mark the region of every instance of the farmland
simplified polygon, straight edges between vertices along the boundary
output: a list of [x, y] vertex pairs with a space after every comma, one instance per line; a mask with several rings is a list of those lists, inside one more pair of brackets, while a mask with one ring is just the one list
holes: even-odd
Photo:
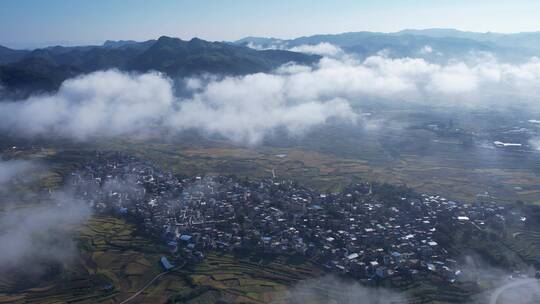
[[[534, 204], [540, 203], [539, 153], [534, 151], [499, 150], [489, 146], [468, 147], [455, 138], [444, 137], [423, 129], [412, 129], [391, 125], [384, 129], [371, 131], [344, 129], [338, 125], [318, 129], [304, 136], [271, 139], [256, 147], [238, 145], [211, 137], [190, 134], [171, 140], [140, 140], [132, 139], [98, 140], [92, 143], [74, 143], [60, 139], [43, 141], [37, 138], [26, 147], [10, 137], [0, 143], [5, 158], [30, 159], [43, 165], [31, 174], [40, 184], [22, 183], [11, 193], [22, 202], [14, 206], [2, 199], [2, 208], [23, 208], [32, 204], [32, 192], [41, 188], [59, 188], [70, 173], [79, 170], [82, 163], [91, 160], [96, 151], [118, 151], [147, 160], [164, 170], [185, 177], [231, 174], [256, 180], [275, 176], [323, 191], [339, 191], [354, 181], [377, 181], [410, 186], [419, 192], [440, 194], [450, 199], [465, 202], [476, 202], [484, 199], [514, 206], [518, 200]], [[162, 271], [159, 260], [168, 251], [139, 232], [131, 223], [119, 218], [95, 214], [72, 235], [77, 244], [78, 257], [59, 272], [30, 287], [8, 278], [0, 278], [0, 303], [52, 303], [67, 302], [90, 303], [120, 303], [133, 295]], [[228, 254], [212, 252], [200, 263], [177, 268], [158, 279], [132, 302], [216, 303], [220, 300], [243, 303], [292, 302], [290, 291], [298, 282], [320, 277], [325, 271], [308, 260], [285, 255], [263, 256], [246, 253]], [[482, 232], [471, 229], [461, 229], [445, 233], [451, 236], [446, 247], [454, 256], [478, 255], [492, 265], [522, 269], [537, 262], [540, 252], [540, 226], [532, 221], [528, 226], [508, 226], [504, 233], [490, 228]], [[435, 276], [420, 277], [412, 284], [388, 283], [387, 287], [403, 293], [412, 303], [460, 303], [475, 300], [479, 293], [496, 287], [496, 278], [490, 274], [484, 278], [474, 278], [475, 284], [461, 282], [450, 287]], [[332, 284], [321, 283], [316, 290], [332, 290]], [[532, 209], [523, 212], [536, 217]]]
[[[131, 296], [153, 277], [163, 271], [158, 262], [164, 252], [159, 246], [142, 237], [136, 235], [133, 226], [120, 219], [99, 216], [91, 218], [81, 229], [79, 237], [80, 257], [67, 271], [53, 281], [45, 282], [38, 286], [13, 295], [5, 291], [6, 285], [0, 296], [0, 303], [117, 303]], [[233, 302], [250, 303], [264, 303], [282, 298], [286, 290], [300, 280], [319, 276], [322, 272], [305, 261], [298, 261], [285, 257], [254, 257], [249, 255], [237, 256], [226, 254], [210, 254], [203, 263], [170, 272], [158, 280], [132, 302], [137, 303], [165, 303], [170, 298], [180, 303], [214, 303], [219, 299], [226, 299]]]
[[[81, 256], [60, 276], [51, 281], [44, 282], [38, 286], [13, 294], [3, 291], [0, 295], [0, 303], [118, 303], [131, 296], [162, 270], [158, 262], [164, 251], [157, 245], [136, 234], [134, 226], [120, 219], [103, 216], [95, 216], [80, 228], [78, 239]], [[202, 263], [174, 270], [163, 276], [131, 302], [136, 303], [217, 303], [221, 301], [237, 303], [295, 303], [290, 293], [290, 289], [302, 280], [314, 280], [323, 275], [323, 271], [308, 261], [290, 256], [262, 255], [253, 255], [245, 253], [231, 254], [210, 253]], [[411, 284], [388, 286], [402, 292], [411, 303], [433, 303], [437, 302], [458, 303], [470, 298], [475, 289], [460, 285], [450, 288], [437, 276], [429, 276]], [[321, 299], [340, 297], [336, 283], [323, 281], [315, 286], [317, 292], [321, 292]]]

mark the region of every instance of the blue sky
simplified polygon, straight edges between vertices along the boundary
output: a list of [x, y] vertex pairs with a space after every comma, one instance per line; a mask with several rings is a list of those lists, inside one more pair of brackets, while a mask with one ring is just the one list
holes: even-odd
[[144, 40], [166, 35], [187, 39], [195, 37], [211, 40], [235, 40], [249, 35], [289, 38], [320, 33], [335, 33], [364, 30], [389, 32], [409, 28], [424, 28], [443, 27], [474, 31], [513, 32], [540, 30], [540, 1], [536, 0], [377, 0], [176, 0], [162, 0], [158, 1], [140, 0], [0, 0], [0, 44], [15, 47], [27, 47], [58, 43], [67, 44], [100, 43], [107, 39], [125, 39]]

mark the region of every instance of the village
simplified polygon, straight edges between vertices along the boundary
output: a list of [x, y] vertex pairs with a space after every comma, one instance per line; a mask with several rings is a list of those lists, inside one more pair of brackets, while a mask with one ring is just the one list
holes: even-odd
[[[459, 264], [436, 239], [437, 223], [444, 222], [448, 225], [470, 225], [480, 231], [487, 221], [503, 224], [511, 216], [524, 223], [525, 217], [508, 211], [503, 205], [487, 201], [479, 204], [468, 204], [451, 201], [436, 195], [412, 194], [408, 191], [375, 186], [369, 182], [354, 184], [337, 193], [322, 193], [273, 176], [263, 180], [252, 180], [230, 176], [212, 176], [183, 178], [158, 170], [150, 163], [132, 156], [97, 152], [93, 162], [84, 165], [82, 169], [72, 173], [66, 181], [79, 197], [87, 201], [97, 213], [110, 213], [131, 218], [145, 232], [167, 248], [170, 254], [162, 257], [161, 262], [166, 271], [177, 265], [201, 261], [209, 251], [231, 252], [241, 250], [264, 254], [285, 254], [302, 256], [330, 271], [345, 274], [360, 280], [378, 281], [395, 277], [412, 280], [415, 276], [430, 273], [436, 274], [451, 283], [458, 279], [463, 270]], [[391, 195], [381, 195], [380, 191], [391, 192]]]

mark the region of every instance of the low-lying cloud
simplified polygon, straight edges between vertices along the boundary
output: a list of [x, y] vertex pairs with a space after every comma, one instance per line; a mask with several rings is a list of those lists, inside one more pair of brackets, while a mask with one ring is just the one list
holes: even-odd
[[[0, 160], [0, 196], [3, 198], [0, 203], [0, 276], [8, 280], [32, 280], [50, 272], [51, 268], [70, 263], [77, 254], [76, 248], [71, 236], [74, 227], [80, 224], [90, 216], [90, 207], [82, 201], [75, 198], [71, 191], [59, 190], [50, 195], [46, 194], [29, 196], [31, 199], [21, 199], [14, 194], [18, 191], [18, 182], [33, 180], [29, 174], [42, 166], [34, 161], [15, 159], [11, 160]], [[32, 191], [26, 188], [25, 192]]]
[[431, 46], [427, 45], [426, 45], [420, 49], [419, 53], [422, 54], [429, 54], [433, 52], [433, 48]]
[[332, 118], [344, 119], [352, 121], [357, 117], [347, 100], [332, 97], [310, 98], [295, 98], [289, 95], [291, 91], [290, 84], [286, 75], [260, 73], [241, 77], [231, 77], [208, 83], [201, 92], [194, 95], [192, 99], [181, 102], [177, 110], [169, 118], [167, 125], [175, 130], [189, 129], [193, 128], [214, 134], [219, 134], [235, 141], [255, 144], [261, 141], [263, 137], [277, 128], [285, 128], [289, 133], [298, 134], [303, 132], [314, 126], [322, 124]]
[[393, 291], [383, 288], [371, 287], [373, 288], [363, 286], [353, 281], [344, 281], [331, 275], [328, 275], [321, 278], [303, 281], [288, 292], [287, 300], [291, 303], [296, 303], [300, 304], [307, 303], [360, 303], [383, 304], [388, 304], [407, 303], [407, 298], [403, 295]]
[[46, 135], [51, 134], [81, 140], [96, 136], [146, 135], [161, 131], [178, 132], [188, 129], [194, 129], [207, 133], [221, 135], [236, 142], [255, 144], [261, 141], [263, 137], [277, 128], [283, 128], [294, 134], [301, 133], [313, 126], [323, 123], [333, 118], [353, 120], [356, 116], [347, 102], [336, 98], [330, 98], [306, 100], [289, 100], [287, 94], [287, 82], [282, 75], [268, 74], [256, 74], [243, 77], [228, 77], [224, 79], [200, 82], [191, 80], [188, 87], [193, 90], [191, 98], [183, 99], [173, 96], [173, 82], [159, 73], [135, 74], [128, 74], [113, 70], [102, 72], [98, 72], [66, 81], [55, 95], [35, 96], [23, 101], [0, 103], [0, 129], [25, 136]]
[[4, 277], [16, 273], [20, 275], [37, 276], [45, 274], [50, 265], [65, 265], [70, 263], [77, 254], [76, 247], [69, 233], [75, 226], [80, 224], [90, 216], [90, 209], [88, 205], [75, 199], [71, 195], [61, 192], [57, 192], [50, 203], [39, 204], [29, 207], [20, 207], [14, 206], [14, 209], [0, 213], [0, 242], [3, 246], [0, 255], [0, 274]]
[[418, 58], [390, 58], [381, 54], [360, 61], [327, 43], [311, 46], [298, 46], [298, 51], [326, 55], [314, 66], [287, 64], [270, 73], [261, 73], [243, 76], [219, 78], [215, 77], [185, 79], [181, 97], [175, 95], [173, 81], [159, 73], [129, 74], [114, 70], [97, 72], [66, 81], [56, 94], [35, 96], [22, 101], [0, 103], [0, 131], [24, 136], [53, 135], [83, 140], [96, 136], [145, 136], [161, 132], [172, 134], [186, 130], [196, 130], [205, 134], [218, 135], [238, 143], [255, 145], [279, 129], [293, 135], [302, 134], [313, 127], [335, 120], [353, 122], [358, 119], [364, 101], [457, 106], [461, 107], [521, 105], [538, 108], [537, 101], [540, 96], [540, 59], [534, 58], [523, 64], [501, 63], [489, 55], [477, 54], [468, 62], [455, 61], [445, 64], [434, 64]]
[[0, 191], [10, 182], [15, 178], [23, 177], [21, 176], [27, 173], [35, 167], [35, 165], [33, 162], [24, 160], [0, 160]]
[[540, 151], [540, 137], [535, 137], [531, 139], [530, 138], [529, 143], [534, 150]]
[[56, 94], [52, 95], [35, 96], [23, 101], [4, 103], [0, 105], [1, 120], [0, 127], [6, 131], [12, 130], [24, 135], [41, 135], [52, 134], [80, 139], [86, 138], [93, 135], [105, 135], [112, 136], [143, 132], [159, 123], [170, 110], [174, 99], [171, 90], [172, 85], [169, 80], [156, 73], [137, 75], [126, 74], [116, 71], [104, 71], [90, 74], [65, 81]]
[[290, 51], [298, 52], [316, 55], [331, 57], [343, 56], [344, 52], [341, 48], [327, 42], [323, 42], [315, 45], [302, 45], [291, 48]]

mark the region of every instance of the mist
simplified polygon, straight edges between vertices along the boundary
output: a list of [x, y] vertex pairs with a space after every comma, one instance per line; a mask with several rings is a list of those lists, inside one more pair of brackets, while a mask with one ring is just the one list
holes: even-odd
[[536, 150], [540, 151], [540, 139], [539, 137], [535, 137], [529, 140], [529, 144], [532, 146], [534, 150]]
[[403, 303], [407, 303], [407, 298], [403, 295], [393, 291], [383, 288], [362, 286], [358, 283], [349, 281], [344, 281], [332, 275], [328, 275], [320, 278], [302, 281], [289, 291], [287, 298], [290, 300], [290, 303], [333, 303], [365, 303], [380, 304]]
[[77, 255], [77, 249], [71, 235], [72, 231], [89, 217], [91, 212], [89, 206], [78, 200], [66, 192], [57, 192], [50, 201], [30, 206], [12, 206], [11, 210], [0, 213], [0, 244], [9, 244], [9, 246], [3, 246], [0, 256], [0, 275], [5, 276], [16, 271], [17, 274], [33, 277], [44, 275], [54, 265], [69, 265]]
[[90, 215], [90, 209], [88, 205], [74, 197], [71, 192], [64, 189], [56, 191], [51, 197], [33, 197], [31, 201], [22, 201], [13, 194], [16, 190], [16, 181], [30, 181], [29, 173], [41, 167], [37, 162], [26, 160], [0, 160], [0, 192], [4, 198], [0, 209], [0, 242], [3, 246], [0, 252], [0, 276], [12, 278], [23, 276], [27, 279], [40, 277], [59, 265], [66, 265], [72, 262], [77, 253], [76, 246], [71, 237], [72, 230], [83, 223]]
[[479, 255], [473, 253], [460, 258], [463, 262], [461, 269], [463, 270], [457, 280], [464, 282], [474, 282], [483, 288], [484, 292], [473, 295], [474, 303], [487, 303], [491, 304], [504, 303], [536, 303], [535, 299], [540, 298], [540, 285], [537, 280], [533, 278], [535, 271], [532, 266], [528, 269], [521, 269], [520, 273], [511, 272], [507, 269], [502, 269], [492, 265], [485, 260]]
[[25, 177], [21, 175], [23, 175], [33, 169], [37, 165], [31, 161], [21, 160], [0, 160], [0, 191], [4, 190], [3, 188], [7, 187], [7, 184], [15, 178]]
[[328, 57], [335, 57], [344, 56], [345, 52], [341, 48], [326, 42], [324, 42], [314, 45], [302, 45], [288, 49], [291, 51], [317, 55]]
[[[272, 136], [278, 130], [285, 130], [289, 136], [301, 136], [313, 128], [339, 120], [360, 128], [356, 123], [362, 117], [362, 106], [367, 102], [384, 102], [399, 105], [428, 105], [463, 108], [486, 107], [501, 108], [517, 105], [531, 109], [538, 109], [537, 99], [540, 94], [540, 59], [534, 58], [523, 64], [501, 63], [488, 54], [472, 54], [467, 61], [451, 61], [447, 64], [434, 64], [419, 58], [388, 58], [384, 52], [361, 61], [329, 43], [311, 46], [298, 46], [297, 51], [325, 55], [315, 66], [287, 64], [270, 73], [260, 73], [242, 76], [217, 77], [211, 76], [174, 80], [156, 72], [141, 74], [127, 73], [114, 70], [96, 72], [65, 81], [55, 94], [33, 96], [25, 100], [0, 102], [0, 131], [17, 136], [31, 137], [52, 135], [82, 141], [98, 136], [107, 137], [134, 136], [142, 138], [166, 134], [173, 136], [186, 130], [194, 130], [203, 134], [222, 137], [236, 143], [252, 146], [261, 143], [265, 137]], [[183, 83], [180, 94], [174, 85], [177, 81]]]

